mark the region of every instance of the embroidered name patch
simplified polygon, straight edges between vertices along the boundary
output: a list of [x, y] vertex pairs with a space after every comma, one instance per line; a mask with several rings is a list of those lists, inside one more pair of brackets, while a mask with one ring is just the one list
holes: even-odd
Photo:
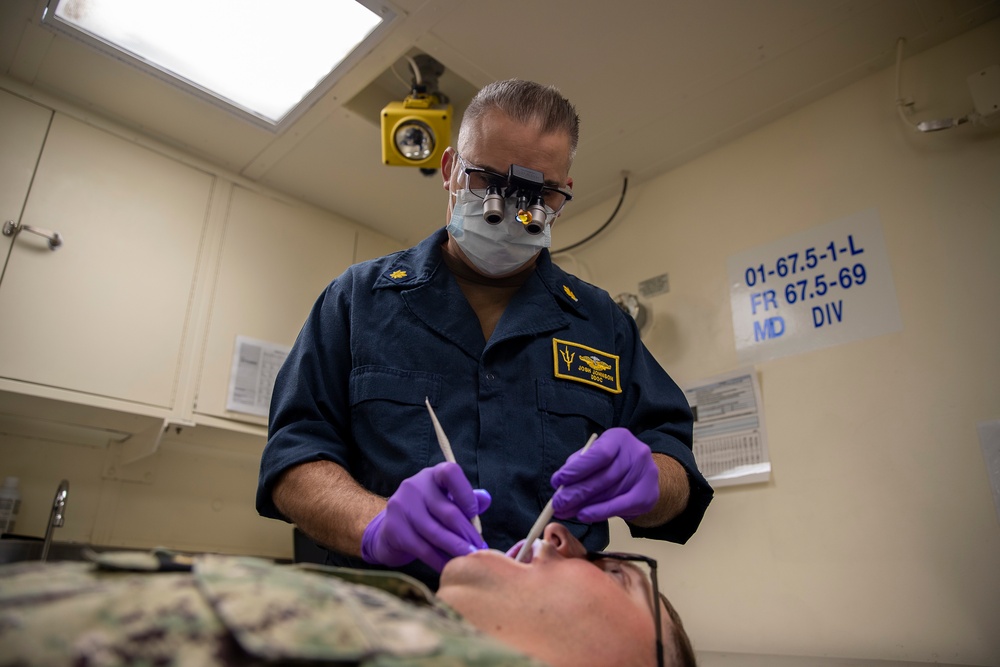
[[621, 392], [619, 381], [619, 357], [584, 345], [553, 338], [553, 345], [555, 377], [586, 383], [616, 394]]

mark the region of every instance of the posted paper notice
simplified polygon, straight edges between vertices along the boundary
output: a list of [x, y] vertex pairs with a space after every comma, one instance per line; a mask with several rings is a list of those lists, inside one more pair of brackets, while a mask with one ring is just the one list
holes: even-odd
[[700, 470], [711, 484], [715, 487], [768, 481], [771, 468], [768, 454], [766, 432], [758, 379], [753, 370], [741, 370], [736, 372], [702, 381], [683, 389], [695, 416], [693, 435], [693, 452]]
[[237, 336], [234, 350], [226, 409], [230, 411], [267, 417], [275, 378], [282, 364], [290, 351], [290, 347], [253, 339], [243, 336]]

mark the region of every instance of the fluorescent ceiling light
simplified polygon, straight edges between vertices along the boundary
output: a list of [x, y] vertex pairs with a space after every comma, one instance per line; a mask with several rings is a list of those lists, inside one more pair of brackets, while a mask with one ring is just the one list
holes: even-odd
[[378, 13], [356, 0], [60, 0], [54, 13], [57, 25], [78, 30], [99, 48], [119, 50], [145, 68], [152, 67], [275, 126], [281, 122], [321, 84], [332, 85], [332, 73], [367, 37], [371, 43], [396, 14], [385, 7]]

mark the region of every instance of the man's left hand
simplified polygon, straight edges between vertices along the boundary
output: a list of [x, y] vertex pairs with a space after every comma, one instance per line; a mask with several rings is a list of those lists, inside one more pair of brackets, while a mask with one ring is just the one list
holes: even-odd
[[659, 498], [659, 472], [649, 447], [624, 428], [610, 428], [596, 439], [587, 451], [574, 453], [552, 477], [551, 482], [554, 488], [562, 487], [553, 495], [552, 504], [554, 516], [563, 519], [575, 517], [583, 522], [599, 522], [616, 515], [626, 520], [633, 519], [653, 509]]

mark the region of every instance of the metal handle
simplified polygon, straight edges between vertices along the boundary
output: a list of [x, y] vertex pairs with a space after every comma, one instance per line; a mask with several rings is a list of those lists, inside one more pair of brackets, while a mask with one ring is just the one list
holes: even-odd
[[47, 239], [50, 250], [55, 250], [62, 245], [63, 241], [61, 235], [57, 232], [47, 230], [24, 224], [19, 224], [11, 220], [7, 220], [3, 226], [2, 232], [4, 236], [14, 237], [21, 231], [29, 232], [43, 237]]

